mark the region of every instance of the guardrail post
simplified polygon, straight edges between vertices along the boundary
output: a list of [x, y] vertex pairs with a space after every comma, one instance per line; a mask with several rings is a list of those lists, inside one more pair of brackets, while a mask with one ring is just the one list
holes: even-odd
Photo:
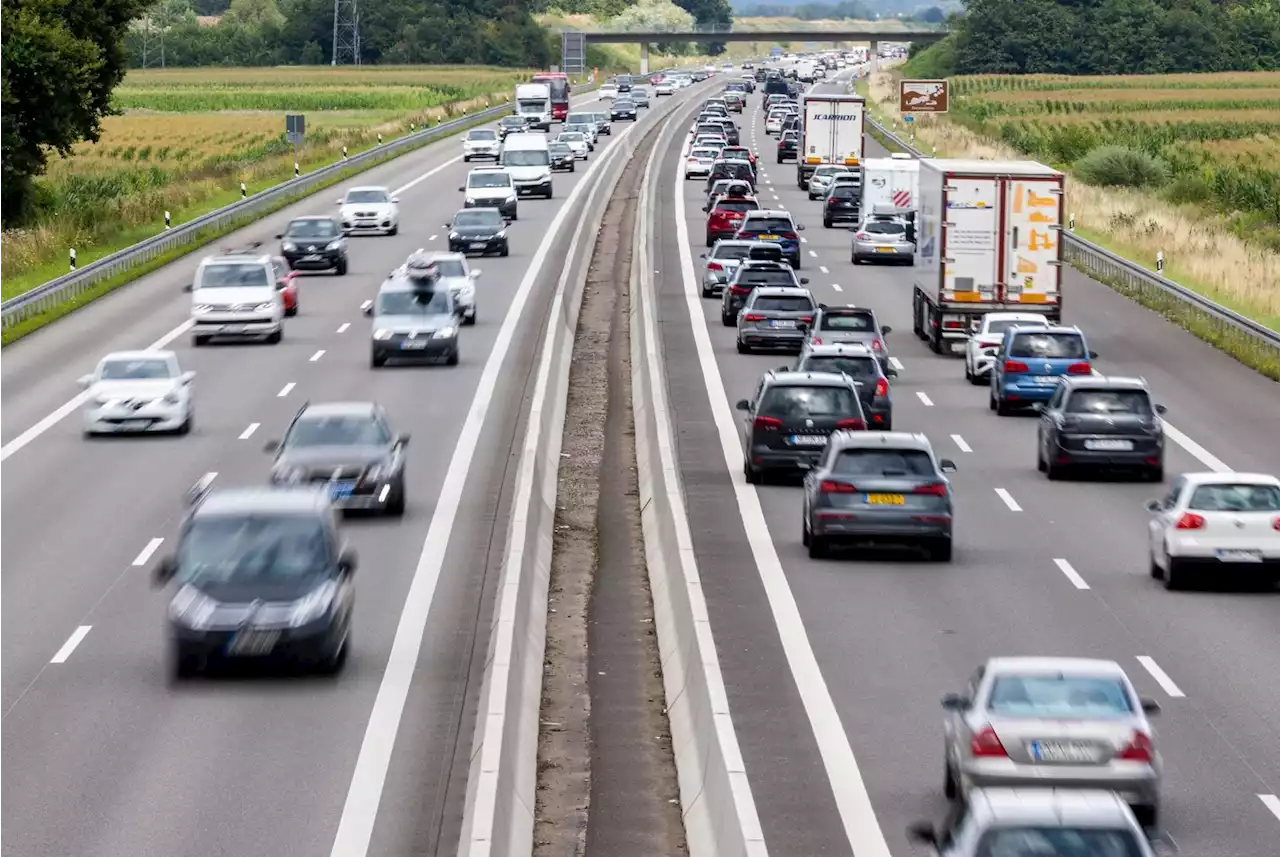
[[342, 151], [342, 156], [345, 161], [348, 157], [348, 148], [344, 144]]
[[380, 133], [378, 133], [377, 138], [377, 142], [379, 146], [382, 145], [383, 141], [383, 135]]
[[247, 189], [246, 184], [242, 181], [240, 184], [241, 199], [247, 198]]
[[297, 178], [300, 176], [300, 167], [299, 163], [295, 161], [294, 166], [294, 177]]
[[410, 132], [415, 134], [416, 130], [416, 124], [412, 122], [410, 124]]
[[1163, 272], [1164, 266], [1164, 256], [1163, 251], [1158, 251], [1156, 257], [1156, 269], [1158, 273]]
[[76, 271], [76, 252], [75, 248], [70, 248], [69, 255], [69, 267], [70, 271]]
[[164, 217], [165, 229], [167, 230], [171, 229], [171, 213], [167, 209], [164, 213]]
[[1069, 231], [1075, 231], [1075, 218], [1074, 213], [1070, 213], [1068, 221], [1068, 225]]

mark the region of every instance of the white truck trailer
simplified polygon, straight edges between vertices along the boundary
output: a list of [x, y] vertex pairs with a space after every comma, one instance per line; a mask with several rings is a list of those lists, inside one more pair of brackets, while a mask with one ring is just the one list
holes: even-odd
[[864, 154], [864, 133], [865, 101], [861, 96], [840, 94], [807, 94], [802, 97], [800, 148], [797, 159], [797, 183], [799, 188], [806, 189], [813, 172], [821, 165], [843, 165], [860, 173]]
[[1062, 321], [1061, 239], [1065, 177], [1061, 172], [1035, 162], [944, 159], [919, 160], [919, 200], [916, 218], [915, 282], [913, 292], [913, 325], [915, 333], [937, 353], [963, 354], [967, 338], [976, 331], [984, 314], [994, 311], [1042, 312], [1052, 324]]
[[864, 169], [862, 208], [865, 212], [907, 215], [916, 210], [919, 203], [919, 191], [920, 161], [905, 153], [892, 153], [889, 158], [866, 158], [863, 163]]
[[527, 84], [517, 84], [515, 88], [515, 114], [524, 117], [530, 126], [545, 132], [550, 130], [552, 122], [552, 110], [550, 85], [543, 83], [531, 83]]

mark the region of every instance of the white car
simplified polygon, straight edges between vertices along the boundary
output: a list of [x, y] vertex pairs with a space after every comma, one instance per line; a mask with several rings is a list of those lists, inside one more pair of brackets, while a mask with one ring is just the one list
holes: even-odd
[[703, 147], [699, 146], [692, 149], [687, 157], [684, 172], [685, 179], [708, 176], [719, 153], [719, 148]]
[[669, 96], [673, 95], [675, 86], [674, 84], [665, 80], [662, 82], [657, 84], [654, 91], [655, 97], [665, 96]]
[[466, 163], [476, 158], [486, 158], [497, 161], [501, 150], [501, 141], [496, 130], [489, 128], [477, 128], [469, 131], [463, 143], [463, 159]]
[[1010, 312], [997, 312], [983, 315], [980, 328], [966, 341], [965, 358], [965, 378], [975, 385], [984, 385], [988, 383], [991, 369], [997, 352], [1007, 330], [1012, 327], [1044, 327], [1049, 323], [1044, 315], [1032, 313]]
[[344, 197], [337, 201], [342, 228], [345, 235], [360, 234], [398, 235], [398, 198], [392, 196], [387, 188], [379, 186], [365, 186], [350, 188]]
[[599, 98], [603, 100], [611, 100], [617, 98], [619, 90], [616, 84], [611, 83], [607, 83], [600, 86], [598, 90]]
[[771, 135], [780, 133], [786, 116], [786, 111], [772, 110], [767, 117], [765, 124], [765, 129], [767, 134]]
[[1273, 586], [1280, 580], [1280, 478], [1269, 474], [1201, 472], [1178, 475], [1164, 499], [1148, 501], [1151, 577], [1163, 580], [1167, 589], [1183, 589], [1192, 573], [1198, 572], [1212, 579], [1230, 571], [1235, 577]]
[[84, 413], [84, 433], [89, 436], [102, 434], [160, 432], [189, 433], [193, 420], [192, 387], [193, 372], [183, 372], [174, 353], [170, 351], [123, 351], [109, 354], [100, 360], [94, 372], [78, 379], [79, 385], [87, 390], [88, 403]]
[[706, 134], [698, 136], [693, 142], [691, 148], [709, 148], [718, 151], [729, 145], [726, 137]]
[[429, 254], [429, 258], [437, 267], [441, 278], [449, 288], [455, 303], [462, 312], [464, 325], [468, 326], [476, 324], [477, 313], [475, 281], [480, 277], [482, 271], [470, 269], [466, 256], [461, 253], [436, 252]]
[[587, 160], [590, 144], [588, 140], [584, 134], [580, 132], [571, 132], [568, 131], [560, 133], [555, 140], [566, 145], [572, 150], [576, 159], [583, 160]]

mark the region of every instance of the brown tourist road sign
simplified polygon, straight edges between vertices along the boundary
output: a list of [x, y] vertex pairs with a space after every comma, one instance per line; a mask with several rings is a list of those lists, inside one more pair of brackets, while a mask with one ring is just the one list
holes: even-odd
[[948, 113], [949, 89], [947, 80], [904, 80], [900, 80], [899, 102], [899, 111], [904, 114], [917, 113]]

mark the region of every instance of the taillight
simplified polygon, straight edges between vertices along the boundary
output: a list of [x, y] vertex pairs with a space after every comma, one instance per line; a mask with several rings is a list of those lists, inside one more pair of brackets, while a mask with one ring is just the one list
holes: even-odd
[[750, 293], [750, 288], [742, 285], [735, 285], [730, 288], [730, 293], [736, 295], [746, 295]]
[[743, 316], [743, 321], [754, 322], [758, 322], [766, 320], [766, 317], [763, 315], [757, 314], [751, 313], [753, 314], [747, 314]]
[[753, 426], [758, 429], [769, 430], [776, 430], [782, 426], [782, 422], [780, 419], [766, 416], [757, 416], [753, 422]]
[[1007, 373], [1024, 373], [1029, 371], [1029, 368], [1026, 363], [1020, 361], [1006, 360], [1003, 367], [1003, 371]]
[[870, 236], [864, 232], [858, 232], [855, 237], [859, 240], [869, 240]]
[[877, 380], [874, 395], [876, 397], [882, 397], [887, 395], [889, 388], [887, 380], [884, 377]]
[[1072, 375], [1087, 375], [1091, 374], [1092, 369], [1090, 364], [1086, 362], [1078, 362], [1070, 365], [1067, 370], [1067, 374]]
[[715, 271], [723, 271], [723, 267], [720, 263], [716, 262], [710, 262], [708, 265], [708, 270]]
[[986, 726], [971, 739], [970, 750], [972, 757], [1007, 757], [1007, 753], [995, 730], [990, 726]]
[[811, 324], [813, 320], [812, 316], [799, 317], [798, 321], [807, 324]]
[[1205, 524], [1205, 520], [1203, 516], [1188, 512], [1181, 516], [1176, 525], [1176, 529], [1181, 530], [1198, 530], [1204, 528]]
[[1153, 744], [1149, 736], [1143, 732], [1135, 731], [1130, 742], [1119, 754], [1117, 758], [1130, 761], [1152, 762], [1154, 750]]
[[877, 339], [872, 342], [872, 350], [876, 352], [882, 352], [883, 348], [882, 340]]
[[942, 483], [934, 483], [916, 487], [913, 491], [914, 494], [927, 495], [945, 497], [947, 493], [946, 485]]
[[1280, 517], [1276, 517], [1273, 522], [1273, 529], [1279, 531], [1280, 531]]
[[811, 338], [811, 344], [815, 345], [819, 345], [823, 344], [823, 340], [820, 336], [816, 336]]
[[820, 493], [833, 494], [848, 494], [855, 493], [857, 489], [854, 485], [842, 482], [824, 480], [820, 482], [819, 489]]
[[864, 420], [860, 418], [846, 418], [838, 421], [836, 425], [837, 429], [848, 430], [865, 430], [866, 426]]

